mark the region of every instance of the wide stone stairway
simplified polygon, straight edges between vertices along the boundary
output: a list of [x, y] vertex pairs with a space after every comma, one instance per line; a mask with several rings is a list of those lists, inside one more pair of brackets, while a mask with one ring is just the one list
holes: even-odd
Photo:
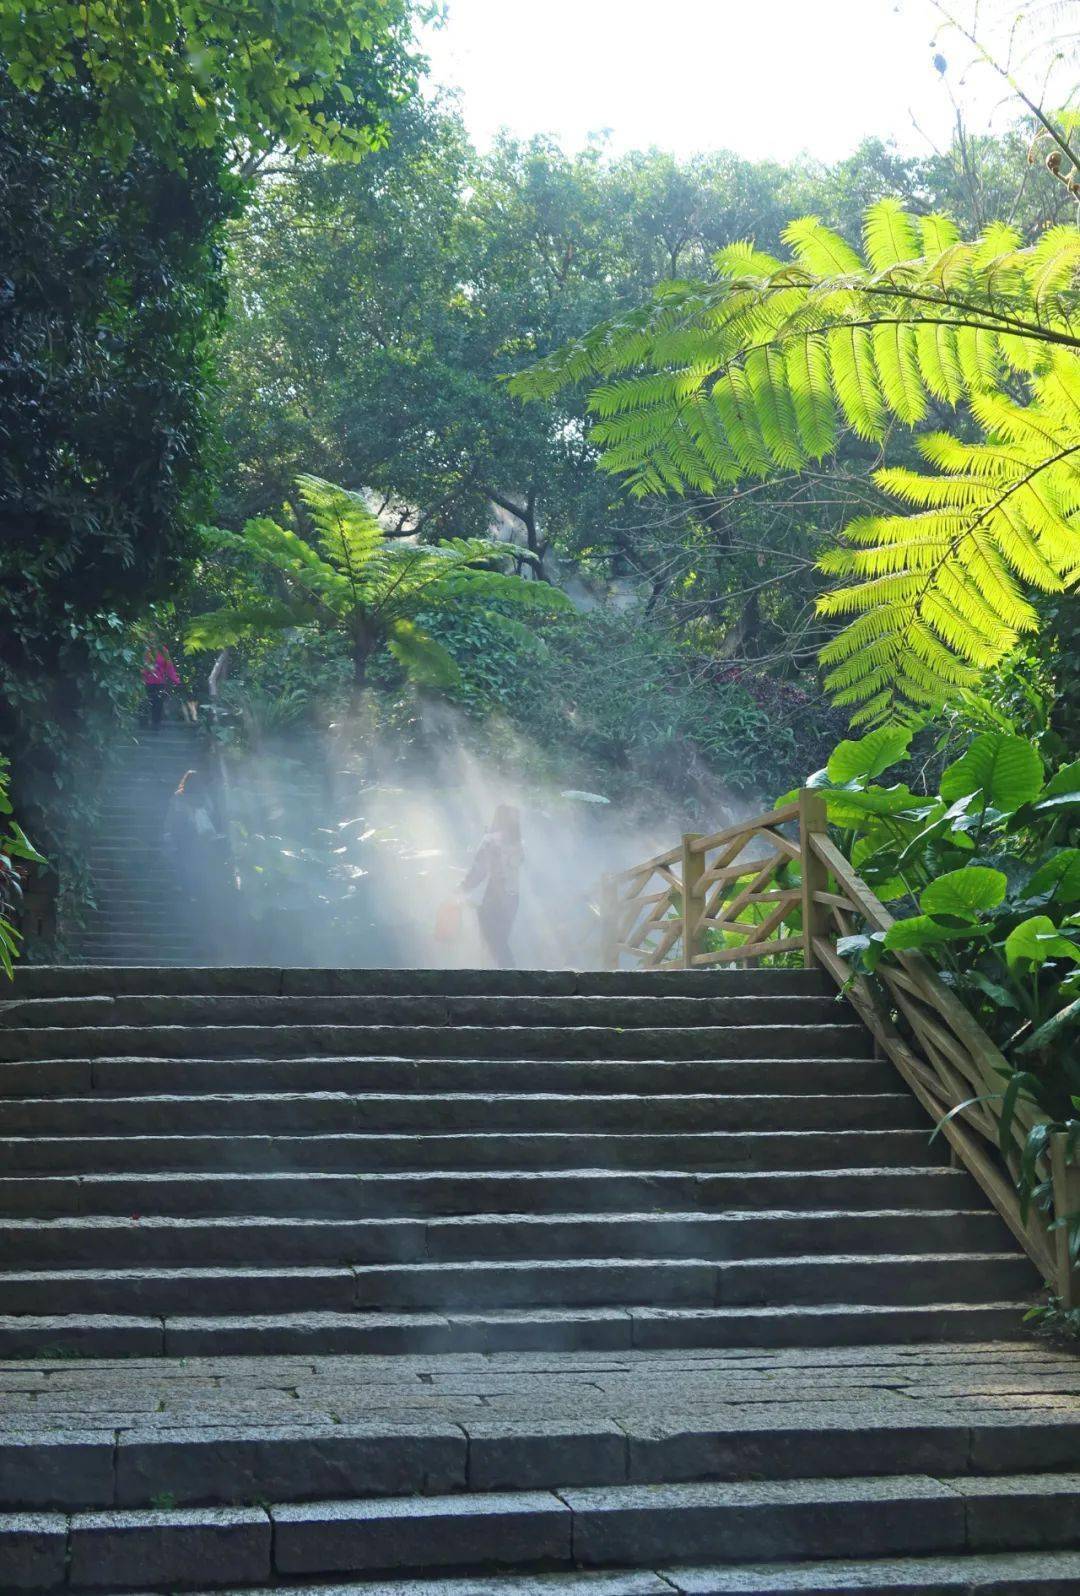
[[383, 1592], [417, 1596], [882, 1591], [1080, 1591], [1080, 1360], [1030, 1339], [1021, 1320], [1040, 1283], [1007, 1229], [960, 1169], [847, 1006], [812, 972], [609, 974], [80, 967], [20, 970], [0, 1025], [0, 1590]]

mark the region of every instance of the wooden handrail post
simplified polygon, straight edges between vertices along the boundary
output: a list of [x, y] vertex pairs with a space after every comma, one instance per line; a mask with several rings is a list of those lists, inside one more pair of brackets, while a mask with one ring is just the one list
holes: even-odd
[[801, 788], [799, 794], [799, 827], [801, 858], [803, 937], [804, 960], [807, 967], [818, 967], [819, 961], [814, 946], [815, 939], [824, 935], [827, 927], [827, 910], [815, 898], [815, 894], [828, 889], [828, 869], [810, 844], [812, 834], [827, 834], [827, 810], [824, 795], [815, 789]]
[[[1061, 1219], [1080, 1214], [1080, 1167], [1067, 1161], [1067, 1133], [1054, 1133], [1050, 1139], [1051, 1169], [1053, 1189], [1055, 1218]], [[1056, 1294], [1065, 1310], [1080, 1307], [1080, 1269], [1070, 1258], [1067, 1228], [1062, 1227], [1054, 1231], [1056, 1270]]]
[[700, 926], [706, 907], [705, 890], [702, 885], [702, 878], [705, 872], [706, 856], [700, 846], [701, 838], [698, 834], [683, 834], [682, 839], [682, 964], [685, 969], [693, 968], [694, 955], [703, 951], [703, 933]]
[[615, 875], [606, 872], [601, 876], [600, 889], [600, 967], [605, 970], [614, 970], [618, 968], [619, 955], [618, 950], [619, 931], [617, 885]]

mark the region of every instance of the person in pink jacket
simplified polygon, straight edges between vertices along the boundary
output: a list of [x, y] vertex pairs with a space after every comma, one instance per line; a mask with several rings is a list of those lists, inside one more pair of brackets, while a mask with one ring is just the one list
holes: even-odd
[[146, 645], [142, 675], [147, 695], [151, 729], [157, 731], [162, 723], [165, 695], [168, 689], [180, 686], [180, 678], [165, 645], [155, 643]]

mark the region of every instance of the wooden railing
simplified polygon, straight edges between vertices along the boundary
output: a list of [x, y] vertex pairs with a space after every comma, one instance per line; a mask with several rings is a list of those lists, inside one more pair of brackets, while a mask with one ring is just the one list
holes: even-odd
[[[829, 837], [822, 793], [804, 788], [796, 802], [709, 835], [687, 834], [676, 848], [604, 879], [601, 885], [601, 962], [605, 968], [682, 969], [775, 962], [819, 967], [830, 975], [946, 1138], [956, 1161], [968, 1170], [1066, 1305], [1080, 1304], [1080, 1278], [1057, 1231], [1053, 1239], [1042, 1216], [1033, 1209], [1023, 1218], [1015, 1184], [1022, 1145], [1037, 1115], [1019, 1104], [1007, 1153], [999, 1151], [999, 1123], [993, 1107], [1004, 1086], [1006, 1060], [968, 1010], [919, 953], [897, 953], [881, 963], [874, 981], [858, 973], [836, 948], [839, 939], [860, 932], [887, 931], [894, 919]], [[1080, 1205], [1080, 1179], [1060, 1154], [1053, 1159], [1056, 1211], [1063, 1215]]]
[[801, 903], [801, 888], [783, 883], [789, 865], [800, 858], [800, 844], [779, 829], [797, 820], [799, 806], [794, 804], [710, 835], [685, 835], [680, 846], [603, 880], [601, 914], [604, 965], [612, 969], [625, 956], [647, 968], [690, 968], [706, 965], [744, 962], [803, 949], [802, 934], [784, 935], [781, 930]]

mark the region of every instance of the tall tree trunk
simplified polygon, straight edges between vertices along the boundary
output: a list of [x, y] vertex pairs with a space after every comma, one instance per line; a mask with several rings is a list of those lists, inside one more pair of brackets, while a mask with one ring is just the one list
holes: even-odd
[[488, 497], [494, 504], [517, 519], [524, 528], [527, 548], [536, 558], [536, 563], [530, 567], [538, 580], [550, 581], [543, 564], [549, 546], [542, 542], [539, 534], [536, 510], [537, 491], [534, 485], [528, 489], [524, 505], [518, 504], [490, 489], [485, 489]]

